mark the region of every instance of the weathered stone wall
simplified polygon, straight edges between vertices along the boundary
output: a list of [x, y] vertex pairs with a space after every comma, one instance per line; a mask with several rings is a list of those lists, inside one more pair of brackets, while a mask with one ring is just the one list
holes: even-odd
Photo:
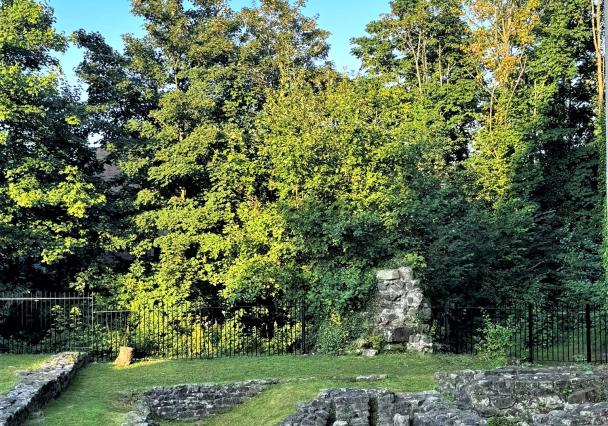
[[581, 404], [568, 405], [562, 410], [556, 410], [546, 414], [537, 414], [533, 416], [533, 425], [538, 426], [577, 426], [600, 425], [608, 425], [608, 402], [601, 403]]
[[392, 270], [382, 270], [377, 272], [378, 288], [378, 304], [375, 328], [383, 333], [386, 343], [407, 343], [407, 350], [419, 352], [432, 352], [432, 340], [429, 334], [432, 314], [430, 304], [421, 290], [419, 280], [415, 279], [413, 271], [409, 266]]
[[340, 389], [323, 391], [317, 399], [301, 405], [296, 413], [285, 420], [281, 426], [406, 426], [487, 425], [489, 419], [505, 419], [510, 424], [522, 426], [569, 426], [608, 425], [608, 372], [600, 369], [584, 369], [572, 367], [539, 369], [527, 368], [507, 368], [490, 371], [467, 371], [438, 374], [439, 391], [414, 394], [396, 394], [384, 389]]
[[321, 392], [317, 399], [301, 405], [296, 413], [282, 422], [281, 426], [367, 426], [371, 425], [394, 426], [413, 426], [480, 425], [487, 425], [486, 421], [473, 412], [460, 409], [434, 392], [430, 392], [414, 394], [396, 394], [385, 389], [336, 389]]
[[136, 403], [133, 411], [128, 414], [127, 420], [123, 425], [156, 425], [155, 420], [168, 420], [191, 421], [203, 420], [213, 415], [224, 413], [241, 404], [276, 383], [268, 380], [256, 380], [241, 383], [223, 384], [181, 385], [173, 387], [160, 387], [154, 388], [142, 394]]
[[439, 391], [456, 402], [459, 407], [474, 410], [485, 417], [498, 416], [529, 420], [536, 414], [545, 414], [555, 410], [562, 410], [570, 404], [594, 403], [608, 400], [608, 375], [601, 370], [584, 370], [580, 368], [572, 367], [568, 368], [535, 369], [531, 368], [506, 368], [489, 371], [466, 371], [437, 375]]
[[0, 397], [0, 426], [10, 426], [24, 424], [30, 413], [41, 408], [47, 402], [56, 397], [67, 387], [79, 368], [86, 364], [87, 358], [85, 353], [65, 352], [54, 356], [37, 370], [22, 373], [21, 381], [6, 394]]

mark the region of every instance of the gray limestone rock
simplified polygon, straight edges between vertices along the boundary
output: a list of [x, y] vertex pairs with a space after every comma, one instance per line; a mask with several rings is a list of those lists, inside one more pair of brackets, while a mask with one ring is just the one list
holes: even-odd
[[608, 425], [608, 402], [600, 402], [602, 403], [568, 405], [562, 410], [555, 410], [545, 414], [537, 414], [533, 416], [533, 425], [538, 426], [577, 426], [600, 425]]
[[396, 414], [393, 419], [393, 426], [409, 426], [410, 424], [410, 418], [411, 417], [400, 414]]
[[608, 400], [608, 375], [598, 370], [585, 370], [574, 367], [540, 369], [528, 368], [506, 368], [489, 371], [463, 371], [449, 374], [439, 373], [437, 377], [440, 391], [455, 401], [458, 406], [474, 410], [486, 417], [512, 417], [530, 420], [534, 414], [544, 414], [556, 410], [562, 410], [571, 402], [596, 402]]
[[[378, 281], [377, 312], [374, 329], [383, 334], [386, 343], [407, 343], [408, 350], [419, 352], [432, 352], [432, 341], [429, 335], [432, 312], [429, 302], [425, 298], [418, 280], [414, 279], [414, 274], [412, 269], [408, 267], [403, 267], [398, 269], [378, 271], [377, 276]], [[412, 336], [417, 338], [416, 342], [411, 342]], [[416, 336], [425, 335], [424, 340]]]
[[252, 381], [228, 384], [204, 384], [180, 385], [172, 387], [156, 387], [140, 395], [132, 410], [128, 415], [122, 426], [146, 425], [151, 426], [156, 424], [154, 420], [192, 421], [203, 420], [214, 415], [224, 413], [245, 402], [275, 384], [277, 381], [267, 380], [252, 380]]
[[297, 412], [283, 422], [282, 426], [302, 426], [307, 425], [330, 426], [336, 424], [352, 426], [461, 426], [488, 425], [488, 419], [504, 420], [520, 426], [567, 426], [608, 425], [608, 372], [599, 369], [559, 368], [504, 368], [491, 371], [465, 371], [438, 374], [439, 392], [409, 393], [394, 393], [384, 389], [337, 389], [324, 391], [314, 400], [301, 405]]
[[389, 280], [397, 280], [401, 277], [398, 270], [381, 270], [377, 272], [376, 276], [378, 280], [386, 281]]
[[[285, 420], [281, 426], [302, 426], [310, 424], [325, 425], [370, 426], [368, 425], [389, 426], [421, 425], [426, 426], [462, 425], [487, 425], [485, 421], [474, 412], [461, 410], [435, 392], [429, 392], [414, 394], [397, 394], [384, 389], [336, 389], [322, 392], [317, 399], [302, 405], [296, 413]], [[310, 423], [313, 418], [316, 423]]]

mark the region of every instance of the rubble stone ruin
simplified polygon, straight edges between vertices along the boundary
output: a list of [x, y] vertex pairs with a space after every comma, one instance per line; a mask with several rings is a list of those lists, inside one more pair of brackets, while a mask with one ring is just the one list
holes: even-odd
[[337, 389], [323, 391], [315, 400], [302, 404], [297, 412], [283, 421], [282, 426], [480, 426], [493, 424], [527, 426], [571, 426], [608, 425], [608, 374], [603, 370], [572, 367], [539, 369], [527, 368], [507, 368], [490, 371], [466, 371], [438, 374], [438, 391], [418, 393], [396, 393], [383, 389]]
[[430, 302], [425, 298], [419, 280], [415, 279], [413, 270], [409, 267], [403, 267], [398, 269], [384, 270], [377, 271], [378, 291], [377, 310], [375, 328], [382, 333], [387, 343], [404, 343], [409, 351], [420, 352], [431, 352], [433, 345], [432, 339], [430, 335], [432, 315]]

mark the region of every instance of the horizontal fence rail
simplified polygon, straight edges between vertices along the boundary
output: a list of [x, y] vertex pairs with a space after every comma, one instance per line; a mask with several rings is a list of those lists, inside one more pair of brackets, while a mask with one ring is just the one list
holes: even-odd
[[84, 296], [68, 293], [40, 293], [27, 297], [0, 297], [0, 352], [9, 353], [53, 353], [65, 350], [89, 350], [91, 336], [82, 334], [83, 330], [90, 334], [92, 327], [93, 297], [89, 295]]
[[54, 353], [67, 350], [87, 350], [96, 360], [109, 360], [116, 357], [121, 346], [134, 347], [136, 357], [187, 358], [217, 358], [221, 357], [302, 354], [309, 352], [307, 311], [302, 303], [288, 305], [276, 304], [271, 305], [194, 307], [188, 304], [169, 306], [158, 304], [143, 305], [130, 310], [123, 310], [97, 303], [93, 295], [53, 294], [42, 293], [26, 297], [0, 297], [0, 353]]
[[590, 305], [574, 306], [539, 306], [530, 304], [516, 307], [449, 307], [435, 314], [435, 348], [439, 351], [461, 354], [475, 354], [479, 345], [486, 336], [485, 324], [495, 324], [505, 328], [511, 337], [508, 356], [512, 360], [532, 362], [569, 362], [608, 363], [608, 310], [604, 307]]
[[[224, 306], [196, 307], [189, 304], [173, 305], [151, 304], [125, 310], [99, 303], [94, 296], [65, 293], [39, 293], [24, 297], [0, 297], [0, 353], [55, 353], [67, 350], [89, 351], [96, 360], [110, 360], [116, 357], [121, 346], [134, 347], [136, 357], [185, 358], [213, 358], [239, 356], [254, 356], [311, 353], [312, 339], [308, 338], [318, 324], [309, 315], [304, 303], [243, 306]], [[434, 314], [434, 345], [436, 351], [460, 354], [475, 354], [486, 333], [485, 326], [489, 323], [506, 327], [510, 336], [508, 356], [512, 360], [532, 362], [573, 362], [608, 363], [608, 310], [604, 307], [588, 305], [576, 306], [550, 306], [523, 305], [511, 307], [450, 306]]]

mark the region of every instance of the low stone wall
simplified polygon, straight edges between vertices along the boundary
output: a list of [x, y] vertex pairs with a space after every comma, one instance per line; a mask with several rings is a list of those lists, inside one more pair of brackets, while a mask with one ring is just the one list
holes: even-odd
[[562, 410], [553, 411], [547, 414], [538, 414], [533, 416], [533, 424], [536, 426], [577, 426], [600, 425], [608, 425], [608, 402], [601, 403], [568, 405]]
[[20, 425], [24, 423], [30, 413], [41, 408], [46, 403], [57, 396], [67, 387], [79, 368], [83, 366], [87, 360], [86, 353], [66, 352], [54, 356], [37, 370], [21, 374], [22, 380], [4, 396], [0, 396], [0, 426], [7, 426]]
[[579, 367], [565, 368], [533, 369], [529, 368], [507, 368], [490, 371], [465, 371], [447, 374], [438, 374], [438, 388], [440, 392], [456, 402], [459, 407], [474, 410], [485, 417], [498, 416], [529, 420], [536, 414], [545, 414], [555, 410], [562, 410], [570, 404], [584, 404], [604, 401], [608, 401], [608, 375], [600, 370], [584, 370]]
[[450, 425], [461, 426], [485, 426], [489, 423], [477, 413], [471, 410], [463, 409], [458, 407], [452, 402], [440, 395], [435, 395], [424, 399], [418, 406], [414, 406], [410, 415], [410, 423], [398, 423], [399, 418], [395, 418], [394, 426], [404, 426], [408, 425], [419, 426], [446, 426]]
[[569, 426], [608, 425], [608, 371], [600, 369], [571, 368], [506, 368], [489, 371], [466, 371], [438, 374], [438, 392], [396, 394], [384, 389], [340, 389], [323, 391], [316, 400], [302, 404], [295, 414], [285, 420], [281, 426], [405, 426], [488, 425], [489, 419], [504, 419], [510, 424], [525, 426]]
[[179, 385], [174, 387], [160, 387], [154, 388], [140, 395], [136, 403], [133, 411], [128, 414], [126, 422], [122, 425], [152, 426], [156, 424], [155, 420], [168, 420], [191, 421], [203, 420], [213, 415], [224, 413], [252, 398], [276, 383], [275, 381], [265, 380], [256, 380], [246, 382], [226, 384]]
[[365, 426], [374, 425], [407, 426], [444, 426], [448, 425], [479, 426], [487, 425], [487, 422], [474, 412], [460, 409], [437, 393], [433, 392], [410, 394], [397, 394], [384, 389], [336, 389], [321, 392], [317, 399], [301, 405], [296, 413], [282, 422], [281, 426]]

